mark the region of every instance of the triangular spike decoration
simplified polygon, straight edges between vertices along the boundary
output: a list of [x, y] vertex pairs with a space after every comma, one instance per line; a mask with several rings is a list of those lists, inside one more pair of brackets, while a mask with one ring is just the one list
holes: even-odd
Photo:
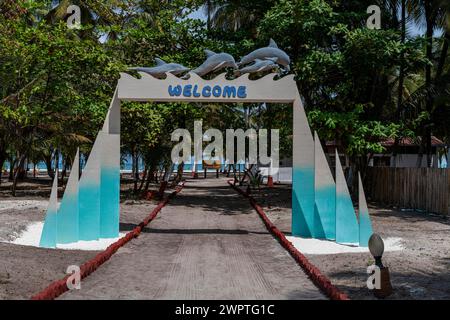
[[120, 101], [118, 97], [118, 88], [116, 88], [114, 95], [109, 108], [107, 114], [102, 130], [104, 132], [108, 134], [116, 134], [120, 135], [121, 126], [120, 128], [121, 121], [120, 106]]
[[356, 215], [345, 178], [337, 150], [336, 151], [336, 242], [344, 244], [359, 244], [359, 227]]
[[331, 240], [336, 240], [336, 187], [334, 179], [317, 133], [314, 133], [315, 145], [315, 228], [313, 233], [315, 238], [323, 238]]
[[115, 238], [119, 236], [120, 197], [120, 101], [118, 98], [118, 87], [115, 92], [108, 111], [104, 124], [95, 141], [88, 160], [82, 174], [79, 185], [79, 240], [90, 241], [102, 238]]
[[57, 243], [62, 244], [73, 243], [79, 241], [79, 189], [79, 151], [78, 149], [71, 169], [69, 178], [58, 213]]
[[269, 43], [269, 47], [276, 48], [278, 48], [278, 46], [274, 40], [272, 39], [270, 39]]
[[57, 199], [58, 195], [57, 196], [58, 190], [58, 170], [55, 170], [55, 174], [51, 192], [49, 204], [47, 209], [46, 216], [41, 236], [39, 246], [43, 248], [56, 248], [57, 242], [57, 219], [58, 203]]
[[294, 112], [293, 131], [293, 142], [295, 147], [293, 149], [293, 173], [292, 177], [293, 181], [292, 200], [292, 235], [308, 238], [313, 237], [312, 232], [314, 228], [314, 210], [315, 204], [314, 187], [314, 141], [302, 103], [298, 94], [293, 105]]
[[87, 162], [82, 174], [79, 184], [79, 240], [90, 241], [99, 239], [100, 233], [100, 195], [101, 157], [103, 142], [103, 136], [100, 132], [95, 141]]
[[312, 232], [313, 234], [313, 238], [318, 239], [326, 239], [326, 235], [324, 227], [323, 222], [316, 204], [315, 206], [314, 215], [314, 224], [313, 226], [314, 228]]
[[117, 89], [111, 103], [105, 123], [104, 127], [101, 133], [103, 142], [101, 158], [100, 197], [100, 238], [115, 238], [119, 236], [120, 198], [120, 102], [117, 96]]
[[373, 231], [370, 217], [366, 199], [364, 190], [360, 173], [358, 173], [359, 193], [359, 238], [360, 236], [359, 243], [360, 247], [368, 247], [369, 240], [373, 233]]

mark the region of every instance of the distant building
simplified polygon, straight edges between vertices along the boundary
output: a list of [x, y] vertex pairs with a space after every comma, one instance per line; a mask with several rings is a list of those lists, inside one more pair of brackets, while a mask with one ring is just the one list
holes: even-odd
[[[369, 166], [380, 167], [397, 167], [401, 168], [410, 167], [417, 167], [420, 151], [421, 139], [420, 137], [415, 139], [409, 138], [404, 138], [400, 140], [397, 149], [397, 157], [394, 156], [394, 149], [395, 139], [387, 139], [381, 143], [385, 149], [385, 152], [381, 154], [374, 154], [369, 163]], [[444, 156], [446, 149], [446, 144], [439, 139], [433, 136], [432, 139], [432, 157], [431, 161], [434, 168], [447, 167], [447, 163]], [[332, 166], [334, 166], [335, 160], [335, 150], [337, 146], [336, 141], [328, 141], [326, 144], [327, 152]], [[342, 153], [339, 154], [343, 167], [349, 167], [349, 157]], [[422, 158], [422, 167], [427, 167], [427, 157], [425, 152]]]

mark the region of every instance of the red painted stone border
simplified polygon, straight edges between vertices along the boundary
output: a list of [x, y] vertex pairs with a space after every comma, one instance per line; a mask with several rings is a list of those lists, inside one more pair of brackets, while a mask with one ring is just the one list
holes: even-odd
[[[167, 198], [160, 202], [147, 218], [125, 236], [109, 246], [106, 250], [100, 253], [92, 259], [83, 264], [80, 268], [81, 274], [81, 279], [85, 278], [95, 271], [104, 263], [110, 259], [113, 254], [117, 252], [119, 248], [123, 246], [134, 238], [138, 237], [144, 228], [153, 220], [154, 220], [163, 207], [167, 205], [170, 200], [184, 188], [184, 182], [182, 185], [178, 186], [174, 192], [170, 194]], [[52, 300], [69, 290], [67, 286], [67, 281], [70, 275], [67, 276], [50, 284], [47, 288], [32, 297], [31, 300]]]
[[263, 210], [261, 206], [258, 205], [254, 198], [249, 195], [236, 186], [232, 181], [228, 181], [229, 185], [246, 198], [248, 198], [250, 203], [257, 212], [267, 228], [277, 239], [280, 243], [291, 255], [310, 278], [315, 285], [328, 297], [333, 300], [350, 300], [348, 296], [333, 285], [329, 279], [315, 266], [298, 250], [294, 246], [276, 226], [272, 223]]

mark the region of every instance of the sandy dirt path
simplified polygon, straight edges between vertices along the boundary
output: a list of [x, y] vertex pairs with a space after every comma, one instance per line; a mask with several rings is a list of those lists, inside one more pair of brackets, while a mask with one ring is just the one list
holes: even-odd
[[[428, 300], [433, 299], [450, 299], [450, 219], [446, 216], [436, 215], [420, 212], [415, 212], [383, 207], [372, 203], [369, 207], [374, 232], [379, 234], [385, 240], [391, 237], [400, 238], [405, 250], [399, 251], [385, 252], [383, 256], [383, 263], [390, 268], [391, 282], [395, 292], [387, 299], [403, 300], [408, 299]], [[315, 254], [306, 254], [309, 261], [318, 267], [332, 282], [337, 288], [346, 293], [353, 299], [376, 299], [371, 291], [367, 287], [367, 266], [374, 263], [372, 256], [368, 253], [348, 253], [319, 255]], [[263, 187], [261, 192], [252, 194], [271, 220], [279, 229], [287, 235], [291, 235], [291, 188], [287, 185], [278, 185], [274, 188], [270, 189]]]
[[[4, 243], [0, 243], [0, 300], [9, 299], [27, 299], [47, 287], [51, 282], [63, 278], [66, 274], [67, 267], [71, 265], [79, 265], [91, 259], [100, 252], [94, 251], [48, 249]], [[47, 201], [40, 198], [33, 200], [43, 202], [45, 206], [27, 206], [32, 201], [17, 199], [15, 209], [10, 209], [10, 200], [3, 201], [0, 196], [0, 241], [15, 239], [20, 232], [24, 231], [30, 223], [44, 221]], [[132, 227], [141, 222], [156, 206], [155, 202], [129, 200], [121, 203], [121, 232], [130, 231]]]
[[144, 231], [141, 236], [125, 246], [104, 265], [82, 282], [81, 290], [68, 292], [59, 298], [64, 299], [309, 299], [321, 299], [325, 298], [312, 283], [298, 265], [267, 231], [257, 215], [245, 200], [227, 185], [225, 179], [212, 179], [208, 180], [190, 180], [183, 191], [164, 208], [157, 218]]

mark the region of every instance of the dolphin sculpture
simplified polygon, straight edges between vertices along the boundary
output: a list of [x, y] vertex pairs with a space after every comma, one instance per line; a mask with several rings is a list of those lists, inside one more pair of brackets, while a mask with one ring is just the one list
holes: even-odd
[[279, 68], [280, 67], [276, 64], [275, 59], [271, 58], [267, 59], [269, 60], [254, 59], [255, 63], [251, 65], [235, 71], [234, 74], [235, 76], [239, 76], [243, 74], [250, 73], [254, 73], [268, 71]]
[[289, 65], [290, 63], [290, 59], [288, 55], [283, 51], [279, 49], [277, 45], [273, 39], [271, 39], [268, 47], [261, 48], [256, 50], [245, 56], [244, 56], [238, 64], [240, 66], [248, 64], [258, 59], [262, 60], [273, 59], [278, 64], [284, 67], [288, 72], [290, 69]]
[[230, 67], [234, 69], [238, 69], [234, 58], [230, 54], [224, 53], [216, 53], [210, 50], [204, 50], [207, 57], [206, 61], [196, 69], [192, 70], [192, 72], [200, 76], [203, 76], [209, 73], [214, 71], [218, 71], [227, 67]]
[[129, 70], [133, 70], [147, 73], [155, 77], [160, 79], [164, 77], [166, 73], [170, 73], [176, 76], [185, 73], [191, 69], [188, 68], [183, 66], [183, 65], [175, 63], [167, 63], [161, 59], [157, 58], [155, 59], [156, 65], [157, 66], [153, 67], [139, 67], [129, 68]]

